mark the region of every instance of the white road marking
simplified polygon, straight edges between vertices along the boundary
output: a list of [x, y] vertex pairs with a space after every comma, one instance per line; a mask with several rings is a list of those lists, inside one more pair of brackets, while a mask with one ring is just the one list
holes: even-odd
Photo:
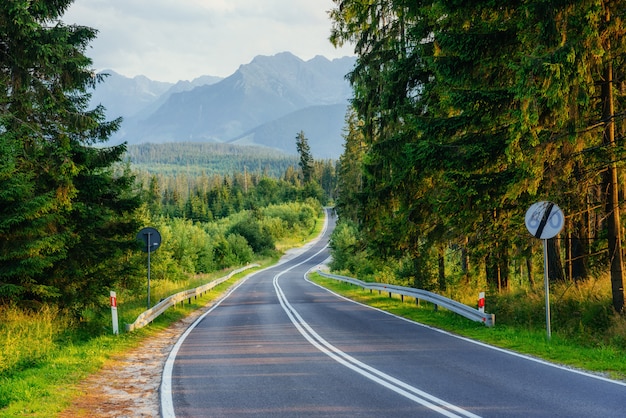
[[478, 418], [479, 416], [472, 413], [427, 393], [366, 364], [354, 358], [331, 344], [313, 330], [310, 326], [299, 314], [288, 301], [277, 281], [284, 274], [294, 268], [308, 261], [326, 249], [325, 247], [309, 258], [281, 272], [274, 277], [273, 282], [280, 304], [298, 331], [314, 346], [337, 362], [371, 380], [413, 401], [431, 409], [447, 417], [467, 417]]

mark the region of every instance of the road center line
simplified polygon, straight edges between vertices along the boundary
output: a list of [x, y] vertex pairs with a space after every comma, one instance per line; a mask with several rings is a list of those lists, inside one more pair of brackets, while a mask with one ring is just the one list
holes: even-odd
[[311, 344], [334, 360], [367, 378], [413, 401], [431, 409], [446, 417], [466, 417], [479, 418], [474, 414], [418, 389], [362, 362], [335, 347], [314, 331], [308, 323], [301, 317], [297, 311], [288, 301], [278, 282], [280, 276], [308, 260], [301, 263], [293, 266], [275, 276], [273, 280], [274, 287], [280, 303], [282, 307], [296, 328]]

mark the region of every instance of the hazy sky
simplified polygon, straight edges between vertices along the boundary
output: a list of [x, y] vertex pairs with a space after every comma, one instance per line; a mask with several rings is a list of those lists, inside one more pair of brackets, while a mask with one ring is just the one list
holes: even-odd
[[305, 60], [321, 54], [330, 59], [354, 54], [350, 46], [337, 50], [328, 41], [331, 25], [327, 11], [334, 7], [332, 0], [76, 0], [62, 19], [65, 23], [89, 26], [99, 30], [98, 37], [86, 52], [96, 70], [110, 69], [129, 77], [144, 75], [154, 80], [167, 81], [190, 80], [202, 75], [229, 76], [242, 64], [248, 64], [256, 55], [273, 55], [280, 52], [288, 51]]

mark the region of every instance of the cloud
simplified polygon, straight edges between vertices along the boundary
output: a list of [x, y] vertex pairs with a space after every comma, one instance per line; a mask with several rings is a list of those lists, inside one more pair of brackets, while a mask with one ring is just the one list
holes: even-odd
[[174, 81], [181, 79], [190, 79], [203, 75], [227, 76], [236, 70], [239, 65], [247, 63], [257, 55], [271, 55], [284, 51], [289, 51], [305, 60], [317, 55], [324, 55], [330, 58], [353, 54], [349, 47], [336, 51], [328, 40], [331, 25], [326, 12], [333, 7], [332, 0], [256, 0], [77, 0], [68, 11], [63, 20], [69, 24], [73, 23], [90, 26], [99, 30], [98, 36], [87, 53], [93, 60], [95, 69], [111, 69], [128, 76], [143, 74], [155, 80]]

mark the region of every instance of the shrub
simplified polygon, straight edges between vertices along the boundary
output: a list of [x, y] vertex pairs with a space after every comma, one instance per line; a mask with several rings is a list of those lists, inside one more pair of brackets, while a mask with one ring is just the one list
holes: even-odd
[[275, 249], [275, 243], [273, 237], [267, 232], [263, 230], [260, 223], [256, 219], [248, 218], [230, 227], [228, 234], [237, 234], [245, 238], [248, 244], [256, 254], [262, 254]]

